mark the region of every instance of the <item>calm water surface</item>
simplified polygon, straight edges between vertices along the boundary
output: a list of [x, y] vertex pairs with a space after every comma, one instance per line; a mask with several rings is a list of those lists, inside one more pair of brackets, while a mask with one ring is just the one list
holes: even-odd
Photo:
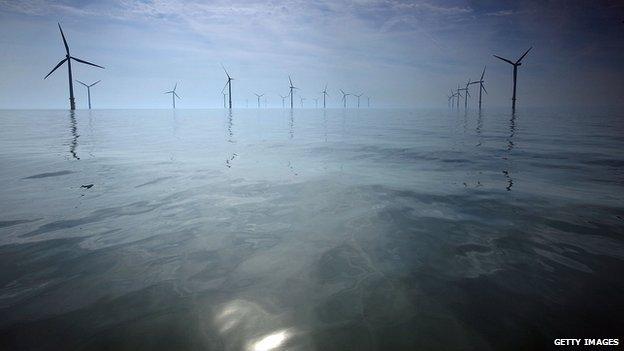
[[505, 111], [458, 113], [446, 110], [265, 110], [93, 111], [0, 111], [0, 349], [222, 350], [497, 350], [550, 348], [554, 338], [622, 337], [624, 302], [624, 117], [618, 112], [523, 110], [513, 116]]

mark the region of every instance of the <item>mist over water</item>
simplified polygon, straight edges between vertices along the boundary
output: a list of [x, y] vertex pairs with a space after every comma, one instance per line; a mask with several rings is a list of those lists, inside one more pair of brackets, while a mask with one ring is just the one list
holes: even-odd
[[221, 110], [0, 111], [0, 345], [1, 349], [324, 350], [456, 349], [549, 349], [554, 338], [617, 337], [624, 328], [620, 311], [624, 310], [624, 152], [624, 120], [620, 111], [520, 110], [514, 115], [505, 110], [484, 111], [347, 109]]

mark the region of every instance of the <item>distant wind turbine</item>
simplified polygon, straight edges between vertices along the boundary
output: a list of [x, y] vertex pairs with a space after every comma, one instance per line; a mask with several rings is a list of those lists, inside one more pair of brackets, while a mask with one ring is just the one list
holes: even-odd
[[513, 62], [509, 60], [496, 55], [492, 55], [495, 57], [512, 65], [513, 67], [513, 85], [512, 106], [512, 110], [515, 110], [516, 102], [516, 92], [517, 74], [518, 66], [522, 65], [521, 61], [528, 53], [532, 48], [531, 46], [517, 61]]
[[282, 108], [285, 108], [285, 100], [288, 96], [289, 95], [283, 96], [281, 94], [279, 95], [282, 99]]
[[327, 84], [326, 84], [324, 89], [321, 93], [323, 94], [323, 108], [326, 108], [326, 96], [330, 96], [329, 95], [327, 92]]
[[257, 96], [257, 105], [259, 109], [260, 107], [260, 97], [264, 96], [264, 93], [262, 94], [253, 93]]
[[290, 106], [292, 110], [293, 108], [293, 90], [298, 88], [293, 85], [290, 75], [289, 78], [290, 87], [289, 85], [290, 102]]
[[370, 108], [370, 96], [367, 96], [367, 107]]
[[346, 108], [347, 106], [347, 96], [352, 95], [348, 93], [345, 93], [341, 88], [340, 91], [342, 95], [343, 107]]
[[465, 90], [465, 94], [464, 98], [465, 102], [465, 110], [467, 110], [467, 103], [468, 97], [471, 97], [469, 93], [469, 87], [471, 84], [471, 80], [469, 79], [465, 86], [466, 87], [462, 90]]
[[88, 85], [83, 82], [79, 80], [76, 80], [77, 82], [81, 84], [87, 88], [88, 96], [88, 108], [91, 109], [91, 103], [90, 92], [90, 88], [94, 86], [100, 82], [102, 80], [99, 80], [95, 82], [90, 85]]
[[177, 98], [181, 100], [181, 98], [177, 95], [176, 91], [177, 87], [177, 83], [176, 83], [172, 91], [168, 91], [163, 94], [172, 94], [172, 98], [173, 108], [174, 110], [176, 108], [175, 101], [176, 97]]
[[66, 57], [57, 64], [44, 78], [45, 79], [53, 73], [57, 69], [66, 62], [67, 62], [69, 82], [70, 106], [70, 110], [75, 110], [75, 102], [73, 88], [73, 82], [71, 66], [71, 60], [73, 60], [85, 64], [101, 68], [103, 69], [104, 67], [94, 64], [84, 60], [73, 57], [70, 54], [69, 47], [61, 27], [59, 22], [58, 25], [63, 41], [66, 51]]
[[481, 109], [482, 105], [482, 92], [485, 92], [487, 95], [487, 91], [484, 86], [484, 76], [486, 68], [485, 65], [483, 70], [479, 81], [476, 81], [469, 84], [479, 84], [479, 109]]
[[319, 98], [314, 98], [315, 102], [315, 108], [318, 108], [318, 102]]
[[305, 102], [306, 98], [300, 96], [300, 100], [301, 108], [305, 107], [304, 106], [304, 100]]
[[233, 79], [228, 73], [224, 66], [222, 65], [221, 65], [227, 77], [227, 80], [226, 84], [228, 87], [228, 94], [229, 104], [229, 108], [232, 109], [232, 99], [231, 82]]
[[363, 93], [358, 94], [360, 95], [355, 94], [353, 95], [357, 97], [357, 108], [360, 108], [360, 99], [363, 94]]
[[459, 103], [460, 99], [462, 96], [460, 92], [459, 84], [458, 84], [456, 92], [456, 99], [457, 97], [456, 104], [458, 111], [459, 109], [459, 105], [460, 107]]

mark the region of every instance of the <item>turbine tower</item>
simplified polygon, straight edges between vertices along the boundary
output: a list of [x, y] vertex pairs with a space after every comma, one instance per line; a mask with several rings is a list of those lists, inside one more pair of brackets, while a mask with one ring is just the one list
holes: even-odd
[[340, 91], [342, 95], [343, 107], [346, 108], [347, 106], [347, 99], [346, 97], [350, 95], [349, 93], [345, 93], [341, 88]]
[[496, 55], [492, 55], [495, 57], [512, 65], [513, 67], [513, 85], [512, 106], [512, 110], [514, 110], [515, 112], [516, 100], [516, 93], [517, 73], [518, 67], [522, 64], [521, 62], [522, 60], [528, 53], [532, 48], [531, 46], [517, 61], [513, 62], [509, 60]]
[[99, 83], [102, 80], [99, 80], [95, 82], [90, 85], [85, 84], [85, 83], [78, 80], [76, 80], [77, 82], [81, 84], [87, 88], [88, 96], [88, 108], [91, 109], [91, 105], [90, 90], [91, 87]]
[[257, 96], [257, 107], [260, 108], [260, 97], [264, 96], [264, 93], [262, 94], [253, 93]]
[[293, 90], [298, 88], [293, 85], [292, 81], [290, 76], [289, 75], [289, 80], [290, 84], [289, 88], [290, 88], [289, 92], [290, 96], [290, 106], [292, 110], [293, 108]]
[[485, 65], [483, 70], [479, 81], [476, 81], [469, 84], [479, 84], [479, 109], [481, 109], [482, 105], [482, 92], [485, 92], [487, 95], [487, 91], [484, 86], [484, 76], [486, 68]]
[[459, 103], [460, 99], [462, 96], [460, 92], [461, 89], [459, 88], [459, 84], [458, 84], [456, 92], [456, 99], [457, 97], [456, 104], [458, 111], [460, 106]]
[[228, 94], [229, 104], [229, 108], [232, 109], [232, 99], [231, 82], [233, 79], [234, 78], [230, 77], [227, 71], [223, 65], [221, 65], [227, 77], [227, 81], [226, 84], [228, 88]]
[[282, 108], [285, 108], [285, 100], [288, 96], [289, 95], [283, 96], [280, 94], [279, 96], [281, 97], [282, 101]]
[[465, 109], [467, 112], [467, 101], [468, 97], [471, 97], [469, 93], [469, 87], [471, 83], [471, 80], [469, 79], [464, 89], [462, 89], [466, 92], [464, 97], [465, 99]]
[[358, 94], [360, 95], [354, 94], [357, 98], [357, 108], [360, 108], [360, 99], [363, 94], [363, 93]]
[[323, 94], [323, 108], [326, 108], [326, 96], [330, 96], [329, 95], [327, 92], [327, 84], [326, 84], [324, 89], [321, 93]]
[[172, 99], [173, 109], [177, 108], [176, 107], [175, 103], [175, 99], [177, 98], [181, 100], [181, 98], [177, 95], [176, 91], [177, 87], [177, 83], [176, 83], [173, 90], [172, 91], [168, 91], [163, 94], [172, 94]]
[[61, 27], [59, 22], [58, 25], [62, 37], [66, 52], [66, 57], [57, 64], [44, 78], [45, 79], [53, 73], [57, 69], [67, 61], [69, 84], [69, 90], [70, 110], [75, 110], [75, 103], [73, 87], [73, 82], [71, 66], [71, 60], [73, 60], [85, 64], [101, 68], [103, 69], [104, 67], [94, 64], [84, 60], [73, 57], [70, 54], [69, 47]]

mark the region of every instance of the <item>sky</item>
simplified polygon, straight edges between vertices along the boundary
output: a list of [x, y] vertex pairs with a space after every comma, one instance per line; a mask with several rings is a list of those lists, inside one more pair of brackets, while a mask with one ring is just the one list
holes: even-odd
[[[23, 109], [68, 108], [68, 80], [66, 67], [61, 67], [44, 81], [43, 77], [66, 55], [56, 22], [61, 22], [73, 56], [104, 66], [105, 70], [76, 63], [72, 64], [74, 78], [88, 83], [103, 80], [91, 90], [94, 108], [170, 108], [171, 98], [163, 93], [178, 83], [179, 108], [214, 108], [223, 106], [222, 90], [226, 78], [220, 64], [225, 65], [233, 79], [233, 107], [255, 107], [255, 93], [264, 93], [269, 107], [281, 107], [281, 95], [288, 94], [288, 74], [297, 87], [296, 107], [301, 96], [306, 98], [306, 107], [313, 107], [324, 85], [328, 84], [328, 106], [341, 106], [339, 90], [370, 96], [371, 107], [446, 107], [449, 90], [478, 77], [485, 66], [486, 106], [510, 106], [512, 83], [512, 66], [491, 56], [496, 54], [514, 61], [529, 47], [533, 47], [518, 70], [518, 106], [618, 107], [623, 105], [624, 67], [624, 1], [529, 1], [487, 0], [481, 1], [307, 0], [266, 1], [90, 0], [68, 1], [20, 0], [0, 0], [0, 109]], [[86, 89], [75, 83], [77, 108], [86, 108]], [[348, 104], [353, 107], [357, 101], [351, 97]]]

